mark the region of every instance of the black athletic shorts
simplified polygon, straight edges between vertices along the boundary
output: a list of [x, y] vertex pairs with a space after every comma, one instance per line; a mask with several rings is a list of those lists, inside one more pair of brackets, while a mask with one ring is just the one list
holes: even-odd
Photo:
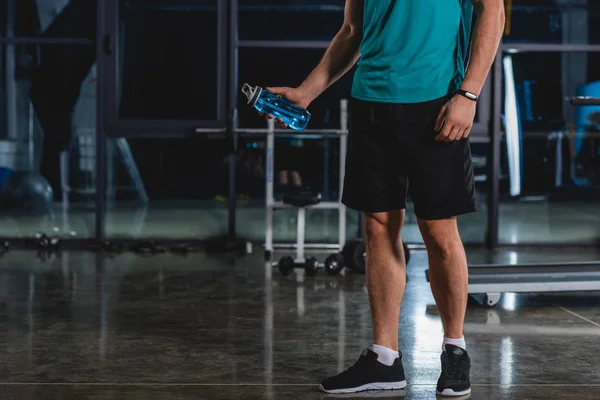
[[435, 122], [441, 107], [451, 98], [447, 96], [430, 102], [403, 104], [395, 104], [368, 102], [355, 99], [350, 100], [350, 128], [342, 202], [351, 209], [370, 213], [391, 211], [406, 208], [406, 198], [409, 193], [418, 218], [428, 220], [443, 219], [475, 211], [474, 177], [469, 140], [465, 139], [453, 142], [439, 142], [434, 139], [439, 133], [435, 131]]

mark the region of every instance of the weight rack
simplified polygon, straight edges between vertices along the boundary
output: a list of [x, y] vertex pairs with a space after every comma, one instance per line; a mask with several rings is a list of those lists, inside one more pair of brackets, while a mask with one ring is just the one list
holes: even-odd
[[[266, 175], [266, 218], [265, 241], [265, 255], [270, 256], [275, 249], [297, 249], [299, 259], [304, 259], [304, 249], [324, 250], [331, 252], [339, 252], [344, 247], [346, 239], [346, 208], [341, 202], [341, 196], [343, 189], [347, 148], [348, 126], [348, 99], [340, 99], [340, 129], [307, 129], [301, 132], [292, 132], [288, 129], [275, 129], [275, 120], [268, 120], [267, 129], [236, 129], [236, 133], [251, 134], [266, 134]], [[274, 153], [276, 136], [280, 138], [291, 138], [307, 140], [339, 139], [339, 194], [340, 200], [321, 202], [309, 208], [314, 209], [337, 209], [339, 214], [338, 229], [338, 244], [318, 243], [305, 243], [305, 227], [306, 207], [298, 207], [298, 218], [296, 244], [278, 243], [273, 241], [273, 214], [275, 210], [294, 207], [274, 199]]]

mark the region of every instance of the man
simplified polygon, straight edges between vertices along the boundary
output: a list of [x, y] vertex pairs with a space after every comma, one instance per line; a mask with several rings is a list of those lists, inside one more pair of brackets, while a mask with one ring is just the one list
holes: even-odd
[[[457, 216], [475, 211], [473, 171], [468, 138], [476, 111], [477, 97], [481, 91], [494, 59], [504, 26], [504, 0], [346, 0], [344, 22], [318, 66], [298, 88], [274, 88], [270, 89], [304, 108], [358, 62], [353, 84], [350, 111], [350, 130], [343, 203], [364, 213], [367, 253], [366, 275], [372, 318], [374, 344], [364, 351], [355, 365], [338, 375], [325, 380], [320, 388], [327, 393], [343, 393], [374, 389], [400, 389], [406, 386], [401, 353], [398, 349], [398, 331], [400, 308], [405, 285], [405, 262], [400, 234], [405, 214], [406, 192], [410, 191], [419, 225], [428, 253], [431, 286], [440, 314], [444, 330], [441, 360], [442, 370], [437, 387], [438, 395], [462, 396], [470, 393], [470, 362], [462, 332], [467, 300], [468, 275], [465, 252], [457, 228]], [[468, 55], [473, 6], [478, 17]]]

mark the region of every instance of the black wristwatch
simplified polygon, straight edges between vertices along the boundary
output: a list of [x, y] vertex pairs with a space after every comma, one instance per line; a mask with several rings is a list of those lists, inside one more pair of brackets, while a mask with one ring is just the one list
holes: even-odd
[[476, 101], [478, 100], [479, 96], [470, 92], [461, 89], [457, 89], [457, 94], [459, 94], [469, 99], [469, 100]]

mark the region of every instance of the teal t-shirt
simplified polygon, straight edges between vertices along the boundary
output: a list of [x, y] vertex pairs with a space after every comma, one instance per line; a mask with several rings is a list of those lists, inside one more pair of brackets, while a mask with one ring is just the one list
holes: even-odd
[[361, 100], [391, 103], [415, 103], [433, 100], [442, 97], [459, 88], [464, 78], [473, 11], [471, 0], [364, 0], [363, 38], [360, 48], [361, 55], [353, 81], [352, 96]]

